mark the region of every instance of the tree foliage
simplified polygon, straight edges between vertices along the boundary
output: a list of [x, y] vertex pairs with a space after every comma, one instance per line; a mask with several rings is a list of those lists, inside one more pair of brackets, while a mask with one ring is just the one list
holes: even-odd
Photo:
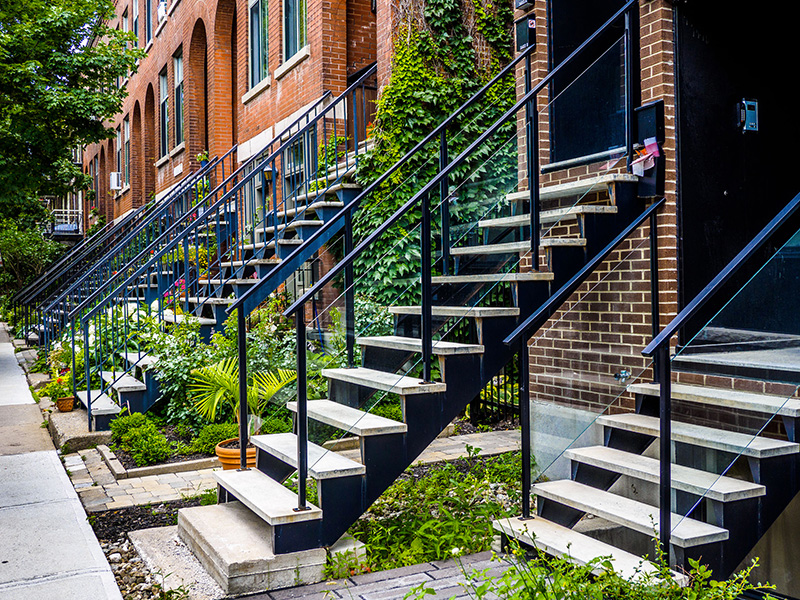
[[44, 237], [38, 229], [28, 228], [20, 228], [15, 221], [0, 221], [0, 257], [2, 257], [2, 267], [0, 267], [0, 290], [18, 289], [35, 277], [44, 272], [47, 267], [63, 250], [62, 245]]
[[72, 148], [109, 138], [113, 132], [104, 122], [120, 111], [126, 92], [124, 87], [117, 87], [116, 81], [135, 71], [137, 60], [145, 54], [133, 47], [134, 35], [110, 27], [109, 21], [114, 15], [114, 0], [4, 0], [0, 5], [0, 215], [17, 218], [22, 214], [36, 211], [35, 197], [43, 195], [61, 195], [86, 183], [80, 167], [71, 163]]

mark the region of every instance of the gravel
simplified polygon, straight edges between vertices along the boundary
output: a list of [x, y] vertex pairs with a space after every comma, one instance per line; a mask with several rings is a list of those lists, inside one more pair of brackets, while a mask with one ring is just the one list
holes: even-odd
[[155, 579], [136, 552], [131, 542], [125, 537], [121, 537], [113, 541], [101, 540], [100, 545], [108, 559], [124, 600], [157, 600], [160, 595], [161, 587], [156, 583]]

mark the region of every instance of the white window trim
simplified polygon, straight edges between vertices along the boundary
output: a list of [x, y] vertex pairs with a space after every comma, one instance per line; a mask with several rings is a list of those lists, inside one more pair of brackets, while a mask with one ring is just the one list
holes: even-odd
[[310, 57], [311, 53], [309, 44], [307, 44], [274, 71], [274, 76], [276, 80], [279, 80], [296, 67]]
[[160, 33], [162, 32], [166, 24], [169, 19], [168, 15], [162, 19], [159, 23], [158, 27], [156, 29], [155, 33], [155, 37], [159, 37]]
[[180, 144], [171, 150], [167, 156], [169, 158], [173, 158], [181, 153], [185, 150], [185, 141]]
[[171, 16], [175, 9], [180, 3], [180, 0], [173, 0], [168, 9], [167, 14], [168, 17]]
[[241, 98], [242, 104], [246, 104], [271, 86], [271, 77], [268, 75], [257, 84], [245, 93]]

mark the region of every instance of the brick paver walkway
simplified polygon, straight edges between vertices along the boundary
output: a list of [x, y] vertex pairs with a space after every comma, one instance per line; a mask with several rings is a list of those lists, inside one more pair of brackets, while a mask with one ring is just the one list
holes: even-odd
[[[172, 501], [197, 495], [216, 486], [211, 469], [153, 475], [116, 481], [97, 450], [90, 449], [64, 455], [64, 464], [87, 512], [93, 512]], [[417, 462], [426, 464], [451, 460], [468, 456], [467, 446], [479, 449], [482, 456], [495, 455], [520, 449], [520, 430], [510, 430], [470, 434], [437, 439], [424, 451]], [[353, 460], [359, 460], [359, 449], [340, 452]]]

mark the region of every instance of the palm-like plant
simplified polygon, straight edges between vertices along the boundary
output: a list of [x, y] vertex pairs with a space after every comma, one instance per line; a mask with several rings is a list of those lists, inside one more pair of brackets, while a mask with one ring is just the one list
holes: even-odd
[[[239, 414], [239, 378], [238, 361], [234, 358], [229, 358], [208, 366], [193, 370], [189, 391], [191, 396], [195, 401], [195, 409], [203, 416], [211, 421], [215, 419], [220, 406], [229, 406], [233, 412], [238, 424]], [[261, 372], [254, 375], [252, 383], [247, 384], [247, 402], [250, 415], [261, 418], [271, 398], [281, 389], [296, 379], [296, 371], [280, 369], [275, 372]]]

